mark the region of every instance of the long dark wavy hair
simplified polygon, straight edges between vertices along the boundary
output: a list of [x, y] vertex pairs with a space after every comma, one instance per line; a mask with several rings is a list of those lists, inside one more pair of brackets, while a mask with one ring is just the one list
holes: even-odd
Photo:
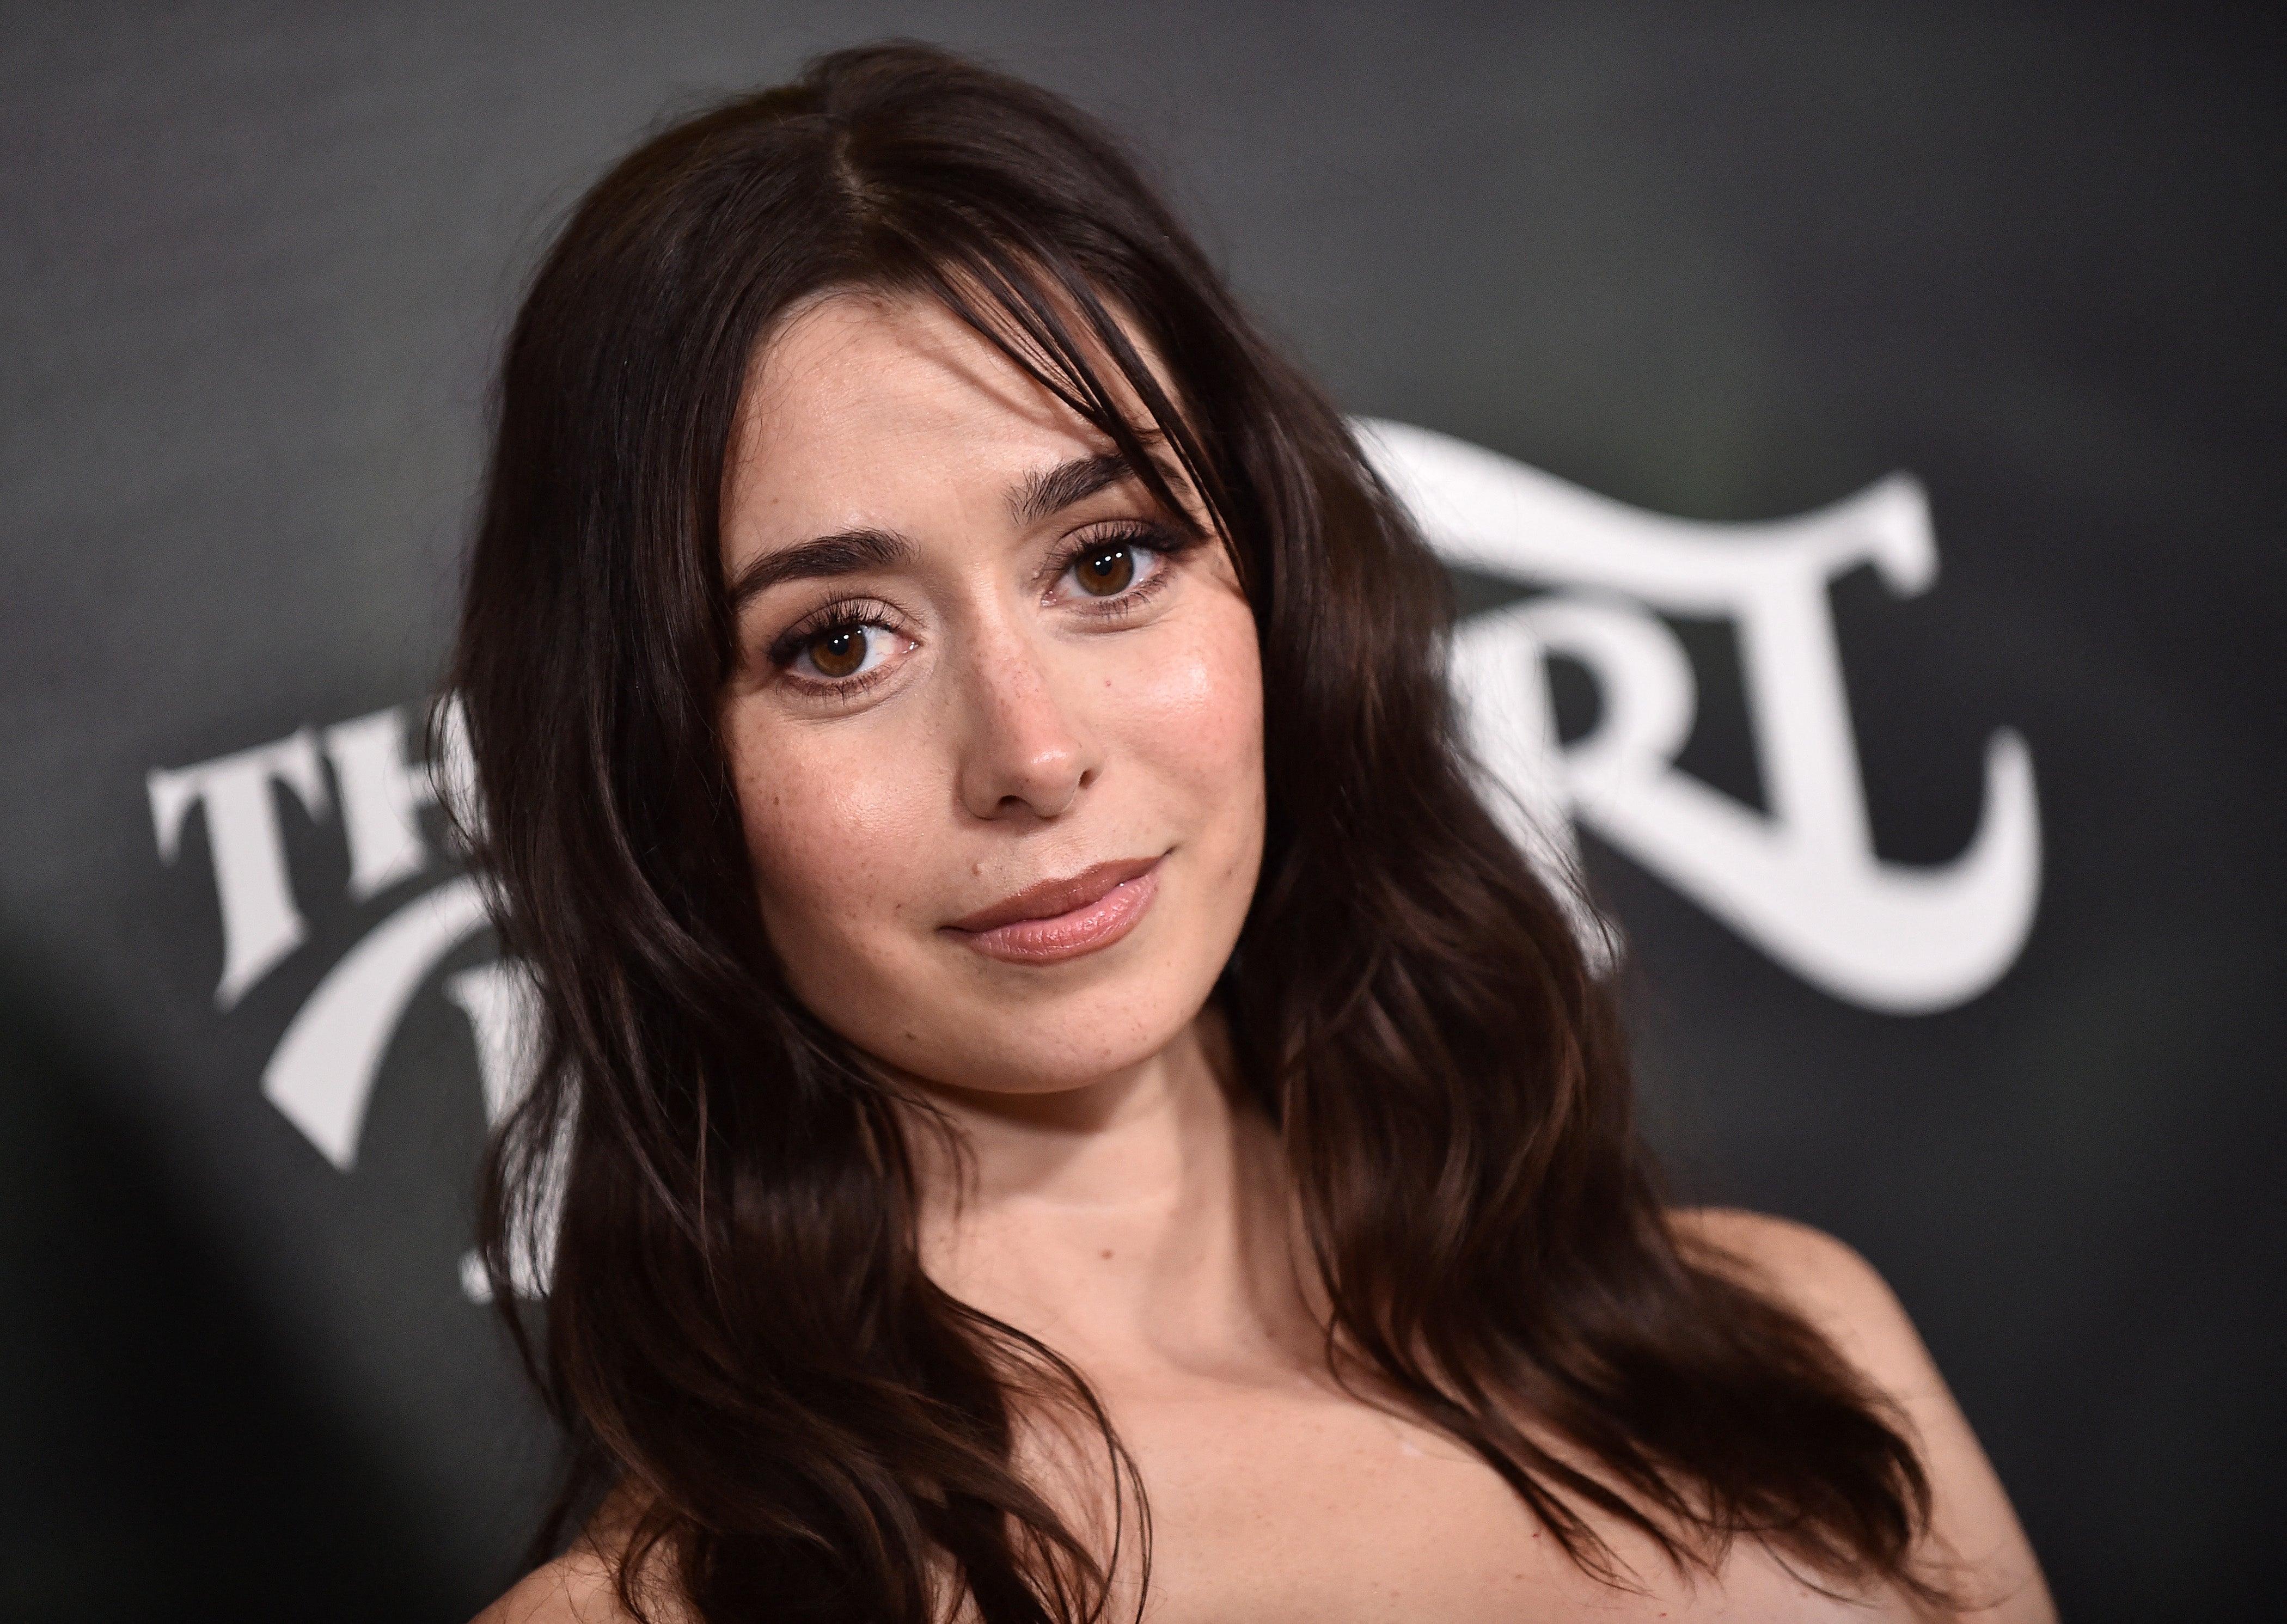
[[[1107, 133], [1050, 93], [929, 47], [890, 43], [826, 56], [795, 83], [735, 100], [656, 134], [586, 194], [541, 266], [506, 348], [488, 481], [453, 673], [485, 815], [470, 832], [507, 950], [530, 969], [545, 1010], [536, 1082], [489, 1152], [482, 1247], [501, 1303], [573, 1452], [547, 1541], [616, 1486], [638, 1510], [618, 1568], [621, 1604], [639, 1613], [669, 1594], [701, 1620], [1072, 1621], [1105, 1614], [1117, 1553], [1071, 1527], [1016, 1462], [1021, 1407], [1059, 1396], [1102, 1437], [1123, 1541], [1149, 1541], [1139, 1484], [1082, 1377], [1051, 1351], [946, 1295], [918, 1265], [916, 1171], [893, 1084], [792, 997], [765, 937], [717, 716], [735, 649], [718, 543], [726, 446], [759, 348], [796, 300], [845, 286], [942, 300], [1118, 445], [1166, 498], [1141, 434], [1159, 430], [1228, 539], [1261, 640], [1270, 807], [1260, 888], [1219, 989], [1245, 1088], [1277, 1125], [1329, 1318], [1327, 1349], [1486, 1461], [1588, 1572], [1627, 1581], [1592, 1518], [1634, 1526], [1684, 1570], [1712, 1571], [1735, 1538], [1758, 1539], [1828, 1585], [1913, 1588], [1929, 1493], [1913, 1447], [1819, 1334], [1680, 1242], [1637, 1134], [1619, 1021], [1563, 906], [1482, 803], [1442, 678], [1451, 610], [1443, 573], [1323, 395], [1262, 342], [1189, 236]], [[1115, 410], [1107, 367], [1144, 403], [1148, 426]]]

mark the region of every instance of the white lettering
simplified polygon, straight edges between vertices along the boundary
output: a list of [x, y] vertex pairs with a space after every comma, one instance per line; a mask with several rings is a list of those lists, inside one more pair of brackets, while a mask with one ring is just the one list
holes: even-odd
[[376, 1076], [407, 1004], [440, 959], [487, 922], [484, 904], [475, 880], [462, 876], [409, 901], [359, 942], [328, 974], [289, 1024], [264, 1071], [263, 1092], [335, 1166], [345, 1171], [352, 1168]]
[[224, 969], [214, 996], [218, 1007], [226, 1010], [306, 937], [306, 925], [292, 893], [272, 784], [282, 784], [293, 791], [313, 818], [325, 816], [329, 803], [313, 736], [305, 727], [286, 738], [188, 767], [150, 771], [146, 781], [161, 859], [170, 865], [178, 855], [182, 825], [192, 804], [202, 804], [224, 934]]
[[[467, 1013], [477, 1045], [489, 1122], [498, 1124], [530, 1087], [538, 1058], [539, 1012], [537, 991], [522, 968], [503, 960], [460, 972], [445, 981], [446, 995]], [[529, 1209], [519, 1208], [510, 1238], [511, 1277], [518, 1296], [542, 1297], [550, 1271], [569, 1149], [568, 1123], [560, 1126]], [[489, 1301], [492, 1288], [478, 1251], [465, 1253], [459, 1267], [463, 1291], [473, 1301]]]
[[[2015, 732], [2001, 729], [1987, 742], [1983, 811], [1968, 848], [1951, 863], [1924, 868], [1886, 863], [1873, 853], [1827, 592], [1836, 575], [1870, 564], [1894, 592], [1917, 595], [1934, 582], [1938, 560], [1920, 488], [1899, 475], [1816, 514], [1761, 524], [1703, 524], [1628, 508], [1480, 447], [1405, 424], [1365, 422], [1357, 426], [1376, 467], [1448, 562], [1495, 575], [1579, 589], [1478, 617], [1457, 632], [1452, 674], [1481, 762], [1518, 800], [1512, 816], [1526, 849], [1568, 874], [1571, 847], [1556, 828], [1563, 808], [1817, 987], [1863, 1006], [1901, 1013], [1941, 1011], [1979, 995], [2013, 964], [2030, 930], [2039, 891], [2040, 834], [2030, 752]], [[1688, 658], [1651, 611], [1732, 619], [1739, 636], [1749, 708], [1767, 777], [1768, 815], [1741, 804], [1673, 767], [1695, 718], [1696, 691]], [[1599, 684], [1603, 717], [1591, 736], [1558, 749], [1541, 661], [1557, 650], [1581, 660]]]
[[454, 831], [480, 833], [483, 826], [483, 810], [478, 791], [476, 771], [463, 707], [456, 694], [446, 697], [439, 720], [438, 759], [431, 764], [436, 795], [447, 810]]
[[404, 708], [392, 707], [325, 729], [325, 750], [334, 767], [352, 865], [349, 891], [354, 900], [364, 901], [426, 867], [430, 855], [419, 825], [419, 812], [436, 799], [436, 784], [425, 762], [408, 763]]
[[497, 960], [457, 973], [445, 981], [444, 992], [469, 1018], [476, 1045], [488, 1123], [496, 1124], [503, 1120], [528, 1089], [538, 1058], [534, 1047], [537, 1038], [539, 1012], [536, 989], [523, 969], [508, 961]]

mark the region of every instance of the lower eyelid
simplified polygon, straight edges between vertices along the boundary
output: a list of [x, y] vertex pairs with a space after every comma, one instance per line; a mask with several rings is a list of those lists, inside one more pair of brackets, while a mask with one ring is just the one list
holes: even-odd
[[1101, 615], [1114, 615], [1136, 607], [1172, 583], [1169, 563], [1163, 555], [1156, 570], [1143, 581], [1114, 597], [1100, 599], [1083, 599], [1090, 612]]
[[891, 666], [916, 647], [915, 640], [904, 632], [881, 623], [869, 621], [859, 624], [884, 634], [898, 646], [874, 667], [845, 678], [808, 675], [796, 668], [808, 643], [826, 631], [835, 629], [831, 625], [803, 633], [793, 656], [781, 660], [772, 656], [772, 663], [779, 676], [810, 697], [827, 698], [856, 692], [889, 674]]
[[[1172, 569], [1179, 554], [1188, 548], [1179, 546], [1160, 547], [1141, 540], [1121, 543], [1137, 553], [1149, 555], [1153, 561], [1153, 569], [1144, 581], [1111, 598], [1096, 598], [1081, 591], [1073, 601], [1093, 605], [1099, 610], [1109, 609], [1129, 602], [1140, 593], [1152, 589]], [[1081, 557], [1090, 549], [1083, 548], [1068, 556], [1065, 563], [1059, 569], [1055, 580], [1060, 583], [1073, 572]]]

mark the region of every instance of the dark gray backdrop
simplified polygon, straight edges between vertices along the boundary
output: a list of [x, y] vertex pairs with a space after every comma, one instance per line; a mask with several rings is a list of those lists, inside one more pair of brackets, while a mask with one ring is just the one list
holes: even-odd
[[[488, 359], [538, 245], [577, 191], [660, 114], [787, 74], [818, 49], [902, 32], [977, 51], [1071, 93], [1136, 137], [1244, 293], [1355, 410], [1448, 431], [1642, 508], [1712, 520], [1797, 514], [1906, 468], [1930, 491], [1943, 570], [1934, 590], [1902, 601], [1860, 572], [1832, 592], [1877, 849], [1935, 863], [1970, 839], [1985, 737], [2007, 724], [2032, 745], [2046, 847], [2040, 913], [2022, 958], [1992, 992], [1939, 1015], [1872, 1014], [1815, 990], [1592, 838], [1588, 859], [1636, 942], [1647, 1095], [1684, 1190], [1814, 1221], [1860, 1246], [1897, 1286], [2006, 1478], [2072, 1618], [2249, 1617], [2282, 1507], [2282, 1218], [2278, 618], [2287, 603], [2280, 303], [2287, 38], [2258, 11], [1877, 5], [616, 4], [584, 4], [4, 7], [0, 28], [0, 1611], [19, 1618], [459, 1618], [506, 1582], [548, 1455], [487, 1318], [456, 1284], [482, 1110], [467, 1020], [429, 981], [389, 1048], [354, 1170], [338, 1171], [260, 1093], [265, 1060], [318, 978], [418, 887], [352, 901], [339, 827], [275, 800], [309, 942], [225, 1011], [215, 884], [199, 814], [162, 862], [145, 776], [423, 698], [434, 682], [474, 483]], [[1756, 764], [1719, 637], [1695, 636], [1705, 714], [1685, 763], [1752, 801]]]

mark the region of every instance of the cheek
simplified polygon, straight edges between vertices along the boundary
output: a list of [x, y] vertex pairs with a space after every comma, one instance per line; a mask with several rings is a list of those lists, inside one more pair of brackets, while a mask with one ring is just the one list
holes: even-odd
[[1176, 650], [1162, 650], [1128, 687], [1122, 730], [1128, 753], [1150, 764], [1155, 777], [1181, 792], [1198, 798], [1215, 831], [1243, 845], [1251, 828], [1257, 837], [1261, 819], [1263, 713], [1260, 663], [1252, 618], [1241, 602], [1234, 602], [1199, 621]]
[[896, 915], [914, 893], [899, 863], [922, 847], [923, 799], [913, 775], [885, 772], [859, 730], [745, 729], [731, 718], [733, 770], [766, 926], [774, 942], [788, 957], [825, 950], [859, 921]]

